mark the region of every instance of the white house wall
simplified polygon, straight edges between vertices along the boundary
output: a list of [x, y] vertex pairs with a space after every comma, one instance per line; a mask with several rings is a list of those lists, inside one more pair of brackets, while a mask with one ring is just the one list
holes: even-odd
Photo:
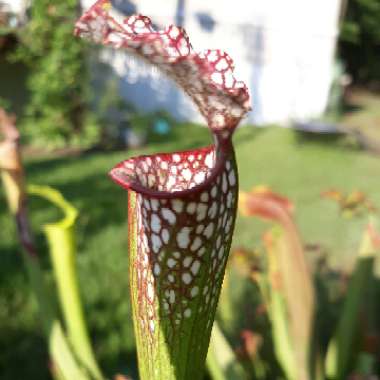
[[6, 4], [10, 11], [17, 14], [18, 13], [23, 13], [25, 8], [26, 3], [27, 4], [26, 0], [0, 0], [0, 3]]
[[[251, 90], [254, 111], [249, 114], [248, 121], [260, 124], [285, 122], [295, 118], [302, 118], [320, 115], [325, 109], [331, 82], [341, 0], [206, 0], [130, 0], [129, 3], [134, 3], [139, 13], [149, 15], [155, 23], [161, 27], [175, 22], [178, 17], [177, 7], [179, 3], [184, 2], [183, 20], [194, 48], [200, 50], [211, 48], [219, 48], [228, 52], [236, 63], [236, 76], [246, 82]], [[199, 115], [192, 105], [170, 82], [166, 80], [156, 71], [144, 66], [120, 52], [105, 50], [102, 55], [103, 60], [112, 65], [121, 79], [121, 91], [124, 96], [142, 109], [150, 110], [164, 108], [179, 118], [189, 120], [199, 120]], [[6, 0], [15, 11], [21, 9], [25, 0]], [[94, 0], [82, 0], [82, 6], [89, 7]], [[208, 23], [202, 27], [200, 21], [205, 19]], [[127, 0], [113, 0], [121, 3]]]
[[[244, 80], [251, 87], [253, 111], [247, 121], [259, 124], [283, 123], [293, 119], [317, 116], [323, 113], [327, 103], [333, 68], [340, 0], [258, 0], [254, 1], [242, 0], [185, 0], [184, 23], [195, 49], [220, 48], [228, 52], [235, 60], [237, 77]], [[137, 63], [126, 58], [123, 53], [116, 53], [117, 59], [113, 60], [114, 52], [106, 52], [106, 58], [117, 70], [122, 79], [122, 94], [143, 109], [165, 108], [181, 119], [199, 120], [199, 115], [183, 95], [157, 73], [145, 68], [139, 71]], [[175, 22], [176, 16], [177, 0], [141, 0], [135, 3], [138, 7], [138, 12], [149, 15], [155, 23], [161, 26]], [[202, 28], [199, 21], [199, 14], [208, 16], [216, 22], [212, 31]]]

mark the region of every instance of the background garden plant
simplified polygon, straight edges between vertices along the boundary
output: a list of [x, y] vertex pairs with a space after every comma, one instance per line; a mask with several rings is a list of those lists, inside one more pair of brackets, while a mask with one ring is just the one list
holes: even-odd
[[[77, 215], [77, 211], [64, 199], [60, 193], [50, 187], [30, 186], [26, 185], [19, 143], [19, 134], [15, 124], [15, 117], [7, 114], [4, 110], [0, 108], [0, 126], [5, 140], [0, 144], [1, 174], [8, 201], [8, 206], [17, 226], [18, 236], [23, 249], [23, 259], [29, 275], [30, 284], [38, 303], [44, 334], [49, 347], [52, 374], [55, 379], [102, 379], [101, 375], [93, 355], [83, 314], [79, 293], [75, 268], [75, 233], [74, 228]], [[54, 295], [48, 286], [44, 277], [41, 265], [41, 257], [35, 245], [32, 232], [29, 223], [27, 202], [28, 194], [45, 198], [60, 208], [65, 216], [58, 222], [49, 224], [44, 227], [49, 245], [57, 285], [59, 303], [63, 313], [63, 324], [60, 319]]]
[[[247, 377], [252, 378], [273, 379], [283, 376], [279, 362], [274, 353], [270, 325], [265, 311], [262, 307], [263, 302], [266, 298], [261, 296], [255, 284], [260, 283], [259, 278], [264, 279], [264, 283], [271, 279], [266, 274], [265, 253], [256, 241], [254, 251], [247, 249], [233, 252], [229, 266], [218, 314], [218, 323], [224, 335], [223, 341], [230, 345], [228, 360], [223, 359], [220, 366], [215, 371], [215, 364], [210, 363], [210, 368], [214, 368], [211, 372], [215, 377], [221, 374], [227, 378], [231, 378], [231, 368], [235, 366], [240, 367], [239, 374], [242, 366]], [[334, 335], [335, 326], [342, 314], [342, 303], [345, 299], [345, 292], [347, 276], [334, 271], [326, 265], [324, 257], [319, 255], [314, 261], [313, 270], [318, 302], [317, 312], [318, 328], [318, 335], [321, 342], [321, 351], [326, 353], [327, 343]], [[360, 374], [376, 373], [376, 332], [378, 324], [376, 313], [376, 305], [374, 301], [378, 287], [377, 282], [372, 283], [367, 289], [366, 297], [361, 299], [366, 301], [362, 309], [369, 316], [366, 323], [361, 322], [358, 334], [364, 338], [363, 344], [347, 346], [354, 355], [354, 359], [350, 361], [349, 372]], [[286, 201], [285, 206], [287, 210], [292, 209], [290, 202]], [[226, 358], [226, 356], [219, 354], [216, 359]], [[278, 237], [282, 235], [277, 231], [273, 237]], [[241, 329], [250, 329], [251, 333], [246, 333]], [[245, 339], [241, 340], [240, 334], [244, 332]], [[372, 227], [372, 235], [376, 236]], [[200, 128], [198, 133], [203, 133]], [[210, 347], [215, 347], [213, 342]], [[335, 212], [339, 212], [335, 206]], [[86, 284], [81, 283], [81, 287]], [[229, 365], [225, 363], [234, 363]]]
[[101, 129], [90, 105], [92, 99], [89, 86], [90, 82], [89, 70], [84, 59], [88, 52], [85, 46], [79, 40], [72, 38], [72, 27], [77, 16], [78, 4], [77, 0], [60, 1], [42, 0], [34, 3], [31, 9], [30, 21], [20, 33], [20, 43], [16, 51], [9, 55], [9, 59], [23, 63], [30, 71], [27, 84], [30, 96], [22, 122], [24, 133], [24, 138], [40, 146], [61, 147], [69, 145], [87, 147], [99, 141]]
[[[380, 251], [380, 235], [377, 230], [374, 220], [370, 221], [364, 233], [358, 255], [354, 272], [346, 290], [342, 307], [336, 320], [336, 324], [327, 340], [322, 339], [320, 332], [323, 324], [323, 314], [331, 315], [327, 309], [333, 306], [325, 302], [318, 286], [318, 272], [313, 279], [308, 266], [298, 231], [292, 219], [293, 205], [285, 198], [264, 187], [258, 187], [247, 193], [242, 193], [240, 198], [241, 212], [247, 216], [254, 216], [273, 222], [277, 225], [263, 236], [266, 255], [260, 264], [255, 264], [246, 274], [256, 285], [265, 310], [271, 333], [270, 338], [274, 355], [287, 379], [345, 379], [355, 372], [359, 377], [374, 372], [378, 346], [369, 348], [364, 343], [371, 334], [374, 315], [367, 314], [365, 298], [375, 284], [374, 269], [375, 259]], [[259, 348], [251, 359], [253, 368], [263, 368], [256, 378], [272, 378], [273, 363], [263, 366]], [[240, 266], [256, 260], [252, 252], [241, 252], [246, 258]], [[367, 360], [367, 366], [363, 365], [363, 360]]]

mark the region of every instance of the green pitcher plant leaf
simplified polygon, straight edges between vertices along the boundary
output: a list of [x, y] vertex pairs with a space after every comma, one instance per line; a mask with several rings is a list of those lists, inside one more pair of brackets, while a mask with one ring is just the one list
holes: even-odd
[[56, 380], [69, 380], [73, 379], [78, 380], [91, 380], [94, 378], [87, 374], [83, 367], [79, 366], [60, 323], [61, 322], [55, 321], [52, 326], [51, 332], [49, 338], [49, 349], [51, 358], [53, 358], [52, 369], [52, 373]]
[[[301, 379], [298, 373], [298, 367], [295, 355], [295, 350], [290, 330], [290, 323], [288, 309], [283, 289], [283, 283], [281, 277], [280, 264], [278, 256], [280, 255], [283, 247], [283, 230], [276, 228], [266, 234], [264, 238], [268, 257], [268, 275], [269, 295], [267, 304], [269, 317], [272, 325], [272, 335], [276, 356], [282, 367], [287, 379]], [[301, 365], [305, 368], [305, 360]]]
[[358, 333], [358, 328], [360, 312], [363, 299], [369, 287], [372, 283], [375, 257], [380, 251], [380, 236], [377, 232], [373, 219], [366, 228], [358, 255], [354, 272], [349, 285], [342, 312], [336, 331], [329, 344], [326, 359], [326, 374], [328, 379], [341, 379], [346, 377], [350, 364], [351, 355], [353, 351], [352, 348]]
[[91, 345], [85, 320], [78, 286], [75, 261], [76, 257], [75, 228], [75, 224], [78, 213], [76, 209], [68, 202], [64, 198], [61, 193], [50, 187], [44, 186], [28, 185], [28, 193], [32, 195], [42, 197], [59, 208], [63, 213], [63, 218], [57, 222], [44, 225], [44, 230], [48, 242], [50, 255], [52, 263], [65, 323], [67, 329], [69, 340], [81, 366], [88, 371], [93, 379], [101, 379], [103, 378], [96, 362]]
[[[19, 239], [23, 249], [23, 258], [29, 277], [30, 284], [37, 301], [42, 323], [43, 331], [48, 341], [51, 363], [52, 376], [56, 380], [90, 380], [95, 379], [77, 363], [77, 357], [73, 353], [61, 326], [55, 305], [53, 293], [47, 285], [41, 266], [39, 256], [35, 246], [28, 219], [27, 200], [27, 192], [23, 167], [20, 153], [19, 136], [14, 117], [7, 114], [0, 108], [0, 131], [4, 134], [4, 139], [0, 144], [0, 170], [10, 211], [16, 222]], [[64, 199], [53, 191], [45, 188], [32, 187], [31, 191], [45, 190], [62, 205], [66, 205]], [[70, 224], [75, 218], [66, 218], [66, 224]], [[72, 209], [69, 214], [73, 215]]]
[[216, 321], [213, 326], [209, 350], [207, 358], [207, 366], [213, 380], [240, 380], [249, 379], [243, 367], [239, 362], [236, 355], [220, 328]]
[[55, 317], [55, 312], [54, 307], [51, 302], [51, 295], [46, 287], [29, 224], [26, 204], [27, 198], [24, 173], [19, 144], [20, 135], [16, 125], [16, 120], [15, 116], [9, 115], [0, 107], [0, 131], [4, 138], [0, 143], [0, 173], [6, 196], [6, 198], [10, 212], [15, 219], [19, 239], [23, 249], [23, 257], [33, 291], [38, 303], [41, 315], [43, 315], [42, 324], [45, 334], [48, 335]]
[[288, 199], [264, 187], [254, 188], [252, 192], [240, 194], [240, 208], [243, 215], [254, 216], [277, 223], [277, 227], [270, 233], [264, 239], [268, 254], [268, 270], [270, 290], [270, 297], [269, 312], [273, 327], [275, 350], [288, 379], [306, 380], [310, 378], [309, 362], [310, 358], [315, 306], [313, 281], [307, 264], [300, 237], [292, 216], [293, 205]]
[[250, 108], [247, 87], [233, 76], [233, 60], [225, 53], [218, 50], [208, 50], [200, 54], [194, 51], [184, 30], [172, 25], [161, 31], [156, 31], [147, 16], [131, 16], [126, 18], [117, 11], [108, 0], [99, 0], [87, 11], [76, 24], [76, 34], [89, 40], [125, 50], [154, 65], [175, 81], [195, 103], [206, 119], [215, 143], [211, 146], [184, 152], [167, 153], [132, 158], [117, 165], [110, 173], [113, 180], [128, 191], [128, 211], [131, 297], [139, 363], [140, 379], [145, 380], [202, 379], [211, 332], [234, 228], [238, 194], [238, 176], [232, 140], [232, 134], [241, 119]]

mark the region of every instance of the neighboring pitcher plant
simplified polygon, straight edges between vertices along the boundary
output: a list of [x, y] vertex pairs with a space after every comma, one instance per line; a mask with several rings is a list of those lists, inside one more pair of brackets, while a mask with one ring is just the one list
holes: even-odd
[[142, 16], [123, 17], [113, 8], [110, 1], [100, 0], [81, 17], [76, 26], [76, 34], [98, 43], [125, 49], [156, 66], [177, 82], [195, 103], [206, 120], [214, 138], [214, 145], [190, 151], [132, 158], [117, 165], [110, 173], [113, 180], [129, 191], [129, 239], [131, 296], [141, 379], [145, 380], [164, 379], [202, 379], [210, 336], [232, 237], [237, 207], [238, 187], [237, 169], [231, 139], [236, 126], [249, 109], [249, 97], [246, 85], [233, 77], [233, 62], [227, 54], [217, 50], [209, 50], [199, 54], [195, 53], [184, 30], [171, 25], [163, 31], [155, 31], [149, 18]]

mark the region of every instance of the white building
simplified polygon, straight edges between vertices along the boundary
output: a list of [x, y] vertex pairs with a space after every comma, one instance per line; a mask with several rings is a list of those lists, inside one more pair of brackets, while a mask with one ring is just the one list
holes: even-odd
[[[235, 61], [237, 78], [245, 81], [251, 90], [253, 110], [248, 117], [248, 121], [256, 124], [285, 123], [294, 119], [302, 119], [321, 115], [326, 107], [332, 78], [341, 2], [341, 0], [258, 0], [254, 1], [242, 0], [167, 0], [163, 1], [151, 0], [135, 0], [135, 7], [139, 13], [149, 15], [155, 23], [161, 26], [177, 22], [182, 22], [188, 33], [195, 49], [219, 48], [228, 52]], [[141, 108], [151, 110], [163, 107], [181, 119], [199, 121], [199, 115], [187, 98], [157, 72], [144, 66], [120, 52], [106, 51], [103, 58], [113, 66], [122, 80], [122, 94]], [[133, 1], [113, 0], [126, 6], [133, 11]], [[83, 0], [83, 5], [88, 6], [93, 0]]]
[[[194, 48], [200, 50], [211, 48], [219, 48], [228, 52], [235, 61], [237, 78], [245, 81], [251, 91], [253, 110], [248, 117], [248, 121], [258, 124], [283, 123], [295, 119], [302, 119], [321, 115], [326, 108], [332, 77], [341, 0], [251, 0], [112, 0], [115, 4], [129, 12], [135, 11], [150, 16], [154, 22], [161, 27], [174, 23], [182, 23], [189, 35]], [[112, 66], [120, 77], [122, 95], [142, 109], [149, 110], [164, 108], [180, 119], [199, 121], [200, 117], [187, 98], [157, 72], [128, 57], [124, 52], [105, 50], [102, 58]], [[8, 2], [15, 11], [21, 9], [26, 0], [0, 0]], [[95, 0], [82, 0], [83, 7], [88, 8]]]
[[0, 0], [0, 8], [2, 5], [6, 6], [7, 10], [8, 10], [13, 13], [19, 14], [24, 12], [29, 2], [29, 0]]

